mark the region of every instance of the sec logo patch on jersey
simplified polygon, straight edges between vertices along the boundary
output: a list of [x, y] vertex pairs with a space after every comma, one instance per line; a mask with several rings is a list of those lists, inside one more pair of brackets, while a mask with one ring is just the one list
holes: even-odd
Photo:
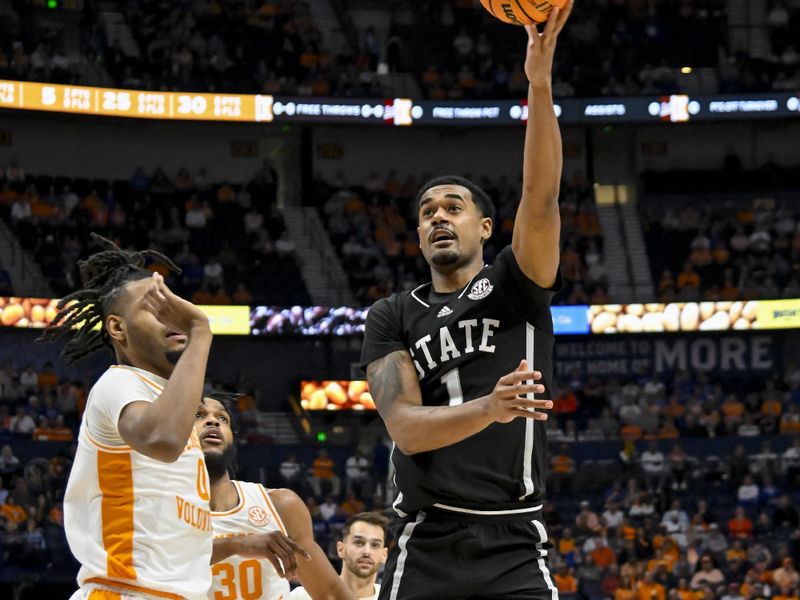
[[475, 283], [472, 287], [468, 296], [469, 299], [476, 300], [481, 300], [488, 296], [493, 290], [493, 286], [488, 278], [483, 278]]
[[261, 507], [257, 506], [254, 506], [249, 509], [248, 514], [248, 519], [250, 523], [254, 526], [258, 527], [262, 527], [268, 524], [270, 520], [270, 516], [268, 512]]

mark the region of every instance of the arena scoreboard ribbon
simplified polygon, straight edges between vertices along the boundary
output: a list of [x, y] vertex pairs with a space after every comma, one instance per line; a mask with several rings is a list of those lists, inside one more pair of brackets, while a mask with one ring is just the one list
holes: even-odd
[[[401, 126], [423, 125], [454, 126], [514, 125], [527, 121], [528, 109], [526, 100], [437, 101], [405, 98], [368, 99], [276, 96], [264, 94], [237, 94], [147, 91], [0, 80], [0, 108], [118, 117], [177, 120], [226, 121], [261, 123], [277, 122], [344, 123]], [[566, 124], [646, 122], [680, 123], [699, 120], [733, 120], [800, 117], [800, 96], [789, 91], [765, 94], [702, 96], [674, 95], [641, 97], [558, 99], [553, 107], [559, 120]]]

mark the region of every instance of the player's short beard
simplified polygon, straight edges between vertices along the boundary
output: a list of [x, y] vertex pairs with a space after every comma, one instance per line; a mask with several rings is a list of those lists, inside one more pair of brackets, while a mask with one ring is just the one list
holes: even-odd
[[214, 453], [205, 453], [205, 460], [206, 466], [210, 479], [213, 481], [218, 480], [223, 477], [226, 473], [232, 474], [236, 463], [237, 451], [235, 442], [230, 444], [223, 452], [218, 454]]
[[448, 250], [436, 251], [431, 255], [431, 264], [438, 266], [449, 266], [455, 264], [460, 259], [460, 253], [456, 250]]
[[347, 568], [351, 572], [358, 577], [365, 579], [367, 579], [374, 575], [378, 571], [380, 567], [380, 563], [374, 563], [371, 569], [366, 575], [362, 575], [362, 572], [359, 568], [358, 564], [357, 559], [353, 559], [346, 555], [344, 561]]

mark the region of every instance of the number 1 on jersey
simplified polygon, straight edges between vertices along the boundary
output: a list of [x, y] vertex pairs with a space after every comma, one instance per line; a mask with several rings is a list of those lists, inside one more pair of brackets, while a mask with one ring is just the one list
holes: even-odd
[[463, 404], [463, 394], [460, 379], [459, 369], [455, 368], [441, 377], [442, 384], [445, 385], [449, 396], [449, 406], [455, 406]]

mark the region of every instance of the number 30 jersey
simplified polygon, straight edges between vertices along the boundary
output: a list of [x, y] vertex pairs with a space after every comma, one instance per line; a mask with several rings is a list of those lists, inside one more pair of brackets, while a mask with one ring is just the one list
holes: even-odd
[[[209, 600], [288, 600], [290, 592], [289, 582], [279, 577], [270, 561], [232, 556], [224, 561], [212, 565], [213, 582], [208, 596]], [[227, 512], [211, 512], [211, 521], [215, 538], [262, 533], [278, 530], [285, 534], [285, 527], [266, 489], [261, 484], [239, 481], [233, 481], [239, 497], [239, 504]]]
[[[546, 393], [540, 397], [548, 398], [552, 380], [553, 326], [549, 303], [560, 285], [559, 277], [551, 289], [542, 289], [522, 272], [509, 246], [497, 255], [493, 266], [486, 266], [461, 290], [445, 294], [434, 292], [430, 283], [376, 302], [368, 313], [361, 359], [362, 368], [394, 351], [408, 350], [416, 368], [423, 406], [454, 406], [490, 394], [501, 377], [516, 370], [523, 358], [531, 370], [542, 371]], [[542, 502], [546, 464], [546, 431], [544, 422], [518, 418], [506, 424], [494, 423], [482, 431], [454, 445], [408, 456], [395, 447], [392, 457], [399, 494], [394, 506], [400, 516], [431, 507], [462, 513], [484, 514], [509, 514], [533, 510]]]

